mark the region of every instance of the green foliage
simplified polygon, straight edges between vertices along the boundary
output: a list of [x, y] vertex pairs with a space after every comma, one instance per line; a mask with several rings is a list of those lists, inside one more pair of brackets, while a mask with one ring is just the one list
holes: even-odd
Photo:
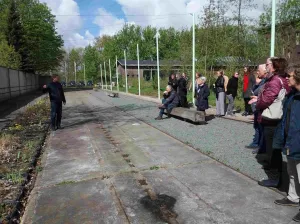
[[0, 43], [0, 66], [6, 67], [14, 69], [19, 69], [21, 62], [21, 58], [19, 54], [14, 50], [14, 47], [8, 45], [6, 41], [2, 40]]

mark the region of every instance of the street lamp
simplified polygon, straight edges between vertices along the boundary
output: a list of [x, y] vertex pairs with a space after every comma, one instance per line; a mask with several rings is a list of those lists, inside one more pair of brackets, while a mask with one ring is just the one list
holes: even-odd
[[193, 72], [192, 76], [193, 82], [193, 92], [192, 90], [193, 95], [192, 97], [193, 101], [193, 105], [195, 105], [195, 97], [194, 99], [195, 93], [195, 13], [193, 13], [193, 59], [192, 57], [193, 62], [192, 60]]
[[158, 29], [155, 36], [156, 40], [157, 54], [157, 71], [158, 75], [157, 73], [158, 81], [158, 99], [160, 99], [160, 78], [159, 63], [159, 51], [158, 42], [159, 44], [158, 40], [160, 37], [160, 35]]
[[272, 17], [271, 34], [271, 48], [270, 57], [274, 57], [275, 51], [275, 32], [276, 16], [276, 0], [272, 0]]

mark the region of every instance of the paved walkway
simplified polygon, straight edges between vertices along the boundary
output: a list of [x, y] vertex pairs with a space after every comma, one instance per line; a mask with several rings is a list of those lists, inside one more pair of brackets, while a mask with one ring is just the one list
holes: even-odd
[[[263, 223], [277, 224], [292, 223], [290, 218], [297, 213], [297, 208], [290, 208], [277, 206], [272, 202], [282, 196], [274, 191], [258, 186], [256, 182], [208, 157], [107, 103], [95, 97], [89, 92], [73, 92], [66, 94], [68, 105], [64, 110], [63, 124], [66, 128], [50, 134], [42, 161], [43, 169], [39, 175], [23, 218], [23, 223], [50, 224], [115, 223], [173, 223], [226, 223], [230, 224]], [[151, 207], [152, 201], [148, 200], [148, 207], [143, 207], [142, 202], [147, 201], [147, 196], [153, 199], [160, 198], [160, 193], [169, 196], [171, 206]]]

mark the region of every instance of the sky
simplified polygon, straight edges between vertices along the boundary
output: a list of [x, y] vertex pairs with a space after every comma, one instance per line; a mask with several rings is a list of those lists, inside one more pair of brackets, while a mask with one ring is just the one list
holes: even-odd
[[[156, 27], [172, 27], [180, 29], [192, 26], [192, 17], [189, 13], [195, 13], [197, 18], [203, 14], [203, 7], [208, 4], [209, 0], [39, 0], [46, 3], [56, 17], [57, 21], [56, 26], [59, 34], [63, 35], [65, 44], [65, 48], [70, 49], [76, 47], [83, 47], [94, 43], [94, 38], [104, 35], [114, 35], [122, 28], [125, 23], [137, 24], [144, 27], [150, 25]], [[253, 0], [257, 7], [251, 11], [245, 10], [242, 12], [253, 18], [257, 18], [263, 11], [263, 4], [267, 4], [272, 0]], [[228, 14], [233, 13], [229, 11]]]

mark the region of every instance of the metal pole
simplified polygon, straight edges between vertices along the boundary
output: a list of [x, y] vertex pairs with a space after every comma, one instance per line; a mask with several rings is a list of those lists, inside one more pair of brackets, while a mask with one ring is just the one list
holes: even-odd
[[75, 82], [75, 86], [77, 82], [76, 75], [76, 62], [74, 60], [74, 68]]
[[195, 105], [195, 97], [194, 99], [195, 91], [195, 13], [193, 13], [193, 60], [192, 58], [193, 62], [192, 64], [193, 66], [193, 73], [192, 77], [193, 81], [193, 90], [192, 92], [193, 96], [192, 94], [193, 98], [192, 96], [193, 101], [193, 105]]
[[140, 75], [140, 71], [139, 56], [139, 46], [137, 43], [137, 52], [138, 66], [138, 76], [139, 90], [139, 97], [141, 94], [141, 84]]
[[85, 67], [85, 63], [83, 64], [84, 68], [84, 83], [86, 87], [86, 78]]
[[116, 71], [117, 85], [117, 90], [119, 93], [119, 83], [118, 76], [117, 63], [117, 55], [116, 58]]
[[271, 35], [271, 48], [270, 57], [274, 57], [275, 51], [275, 31], [276, 15], [276, 0], [272, 0], [272, 18]]
[[109, 63], [110, 77], [110, 88], [112, 92], [112, 80], [111, 67], [110, 59], [109, 58]]
[[104, 67], [105, 81], [105, 85], [106, 85], [105, 89], [107, 90], [107, 79], [106, 75], [107, 77], [106, 70], [106, 65], [104, 61]]
[[158, 97], [160, 100], [160, 78], [159, 63], [159, 53], [158, 40], [160, 36], [158, 31], [157, 31], [156, 35], [156, 39], [157, 55], [157, 70], [158, 86]]
[[103, 91], [103, 77], [102, 68], [102, 64], [100, 64], [101, 78], [101, 85]]
[[126, 54], [126, 50], [124, 50], [125, 65], [125, 75], [126, 89], [126, 93], [128, 93], [128, 82], [127, 73], [127, 69]]

